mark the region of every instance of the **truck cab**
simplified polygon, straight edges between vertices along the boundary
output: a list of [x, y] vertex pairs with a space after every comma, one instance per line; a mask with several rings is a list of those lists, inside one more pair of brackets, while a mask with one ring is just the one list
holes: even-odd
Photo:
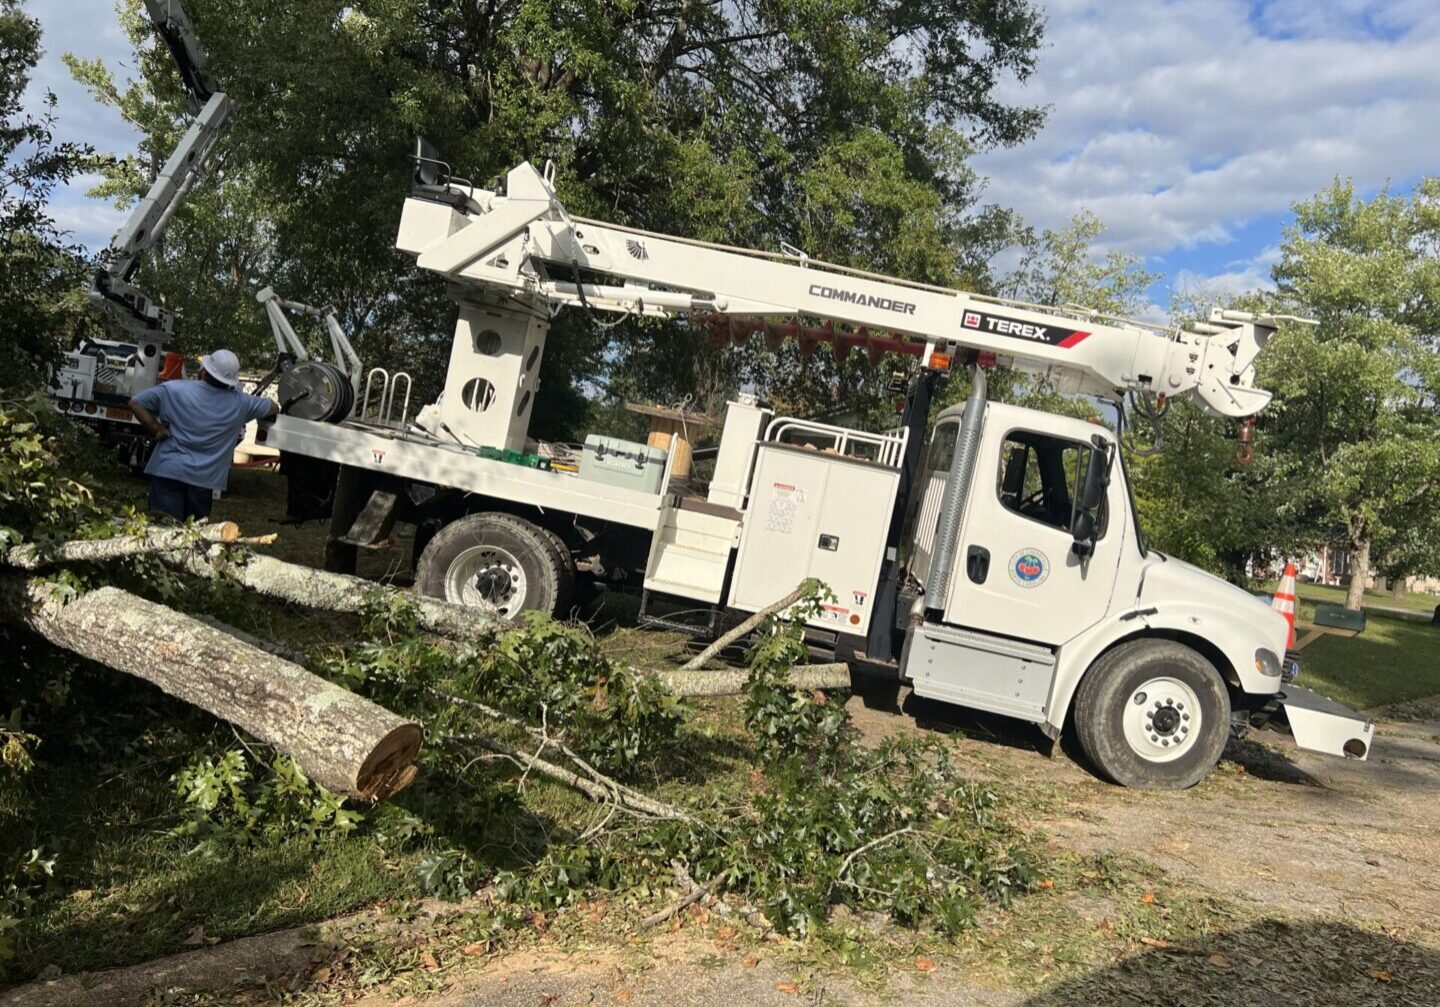
[[1299, 661], [1287, 651], [1288, 623], [1269, 604], [1207, 572], [1146, 547], [1115, 434], [1099, 423], [985, 400], [982, 381], [979, 402], [942, 410], [920, 449], [908, 452], [908, 431], [877, 434], [774, 416], [747, 403], [731, 403], [744, 422], [727, 421], [719, 458], [747, 457], [748, 478], [732, 512], [701, 511], [674, 497], [666, 503], [647, 567], [646, 589], [741, 611], [757, 611], [808, 576], [826, 583], [832, 594], [807, 626], [813, 642], [838, 654], [894, 666], [916, 695], [1030, 721], [1054, 738], [1070, 725], [1099, 772], [1130, 786], [1183, 787], [1198, 781], [1215, 764], [1231, 734], [1269, 716], [1283, 697], [1301, 743], [1331, 754], [1364, 757], [1374, 728], [1362, 719], [1292, 685]]

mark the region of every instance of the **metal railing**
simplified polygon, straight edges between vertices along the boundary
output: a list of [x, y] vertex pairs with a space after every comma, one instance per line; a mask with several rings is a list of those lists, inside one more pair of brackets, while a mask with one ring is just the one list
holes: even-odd
[[[766, 428], [764, 441], [814, 447], [818, 450], [844, 457], [873, 462], [887, 467], [898, 468], [903, 458], [908, 431], [879, 434], [812, 421], [788, 417], [775, 417]], [[804, 438], [799, 442], [788, 440], [792, 437]]]
[[[398, 371], [393, 374], [378, 365], [368, 372], [357, 420], [364, 422], [387, 426], [403, 426], [407, 422], [410, 404], [412, 382], [409, 373]], [[403, 378], [404, 394], [398, 419], [394, 416], [395, 396]]]

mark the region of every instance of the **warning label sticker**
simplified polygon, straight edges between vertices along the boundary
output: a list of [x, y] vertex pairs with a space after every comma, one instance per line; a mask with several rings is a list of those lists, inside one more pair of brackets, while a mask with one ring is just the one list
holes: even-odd
[[822, 621], [828, 622], [841, 623], [845, 622], [845, 618], [849, 613], [849, 608], [826, 604], [821, 606], [819, 617]]
[[796, 509], [805, 501], [805, 492], [790, 484], [775, 482], [772, 487], [772, 493], [766, 518], [765, 531], [789, 535], [793, 530]]

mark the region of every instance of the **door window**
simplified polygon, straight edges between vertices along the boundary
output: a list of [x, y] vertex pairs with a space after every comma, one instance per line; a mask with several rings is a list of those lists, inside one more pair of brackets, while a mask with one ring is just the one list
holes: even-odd
[[[997, 483], [1000, 502], [1008, 510], [1022, 517], [1065, 531], [1071, 530], [1093, 448], [1088, 444], [1031, 431], [1016, 430], [1007, 435], [1001, 450]], [[1103, 537], [1107, 523], [1108, 506], [1103, 501], [1097, 516], [1097, 539]]]

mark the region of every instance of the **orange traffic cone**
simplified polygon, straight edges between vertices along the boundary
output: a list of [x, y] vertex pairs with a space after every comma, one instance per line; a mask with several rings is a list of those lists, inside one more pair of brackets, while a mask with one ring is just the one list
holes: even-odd
[[1284, 615], [1289, 626], [1289, 633], [1286, 645], [1287, 649], [1293, 648], [1295, 643], [1296, 599], [1296, 568], [1294, 562], [1287, 562], [1285, 570], [1277, 590], [1272, 598], [1272, 608]]

